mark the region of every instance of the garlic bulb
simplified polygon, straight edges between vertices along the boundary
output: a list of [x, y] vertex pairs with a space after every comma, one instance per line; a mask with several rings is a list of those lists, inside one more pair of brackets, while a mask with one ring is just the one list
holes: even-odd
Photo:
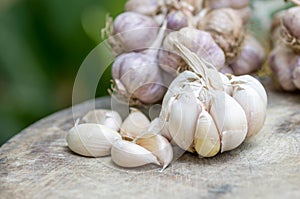
[[282, 45], [278, 45], [277, 47], [273, 49], [270, 55], [269, 60], [270, 66], [280, 86], [283, 90], [290, 91], [296, 90], [296, 86], [293, 82], [293, 71], [295, 67], [295, 63], [297, 59], [299, 59], [300, 56], [295, 54], [293, 51]]
[[187, 27], [180, 30], [176, 32], [171, 32], [165, 39], [163, 43], [163, 49], [159, 53], [159, 59], [158, 59], [160, 67], [167, 72], [175, 74], [177, 70], [182, 70], [180, 68], [186, 65], [180, 57], [177, 52], [178, 51], [175, 46], [175, 41], [178, 41], [190, 50], [195, 53], [206, 61], [211, 63], [219, 69], [223, 67], [225, 62], [225, 57], [223, 52], [214, 41], [210, 34], [204, 31], [199, 30], [192, 28]]
[[170, 12], [167, 16], [167, 28], [171, 30], [175, 30], [176, 31], [181, 29], [182, 28], [187, 26], [188, 25], [187, 22], [187, 17], [182, 13], [184, 12], [178, 11], [172, 11], [174, 12]]
[[158, 12], [159, 8], [159, 2], [156, 0], [128, 0], [126, 4], [125, 5], [125, 10], [128, 11], [135, 12], [146, 15], [154, 15]]
[[207, 31], [211, 34], [215, 41], [223, 50], [225, 54], [226, 58], [226, 62], [229, 63], [240, 53], [240, 49], [244, 40], [244, 33], [243, 22], [239, 14], [234, 10], [230, 8], [221, 8], [219, 9], [213, 10], [207, 13], [203, 20], [200, 20], [198, 24], [199, 29]]
[[170, 164], [173, 158], [173, 150], [171, 145], [167, 139], [160, 135], [156, 134], [146, 134], [142, 136], [137, 138], [135, 141], [135, 143], [143, 147], [154, 154], [157, 158], [164, 170], [169, 164]]
[[116, 54], [119, 54], [123, 52], [139, 51], [150, 47], [155, 40], [157, 36], [159, 28], [155, 21], [151, 17], [143, 15], [133, 12], [124, 12], [115, 19], [113, 23], [113, 36], [108, 38], [108, 40]]
[[148, 118], [140, 111], [138, 109], [132, 108], [131, 107], [131, 111], [127, 118], [126, 118], [122, 124], [121, 128], [120, 133], [123, 137], [127, 139], [132, 140], [137, 137], [141, 135], [144, 131], [146, 131], [150, 124], [150, 122]]
[[247, 6], [249, 6], [249, 0], [205, 0], [205, 7], [206, 7], [213, 9], [226, 8], [231, 8], [238, 9], [243, 8]]
[[300, 52], [300, 6], [295, 6], [297, 7], [293, 7], [287, 10], [282, 18], [282, 20], [281, 33], [285, 43], [296, 52]]
[[82, 124], [76, 125], [68, 132], [66, 139], [69, 148], [74, 152], [81, 155], [85, 156], [94, 157], [98, 157], [110, 155], [110, 153], [113, 141], [117, 139], [121, 139], [121, 136], [116, 131], [109, 128], [103, 125], [90, 123]]
[[122, 123], [122, 119], [118, 112], [110, 110], [104, 109], [97, 109], [95, 110], [90, 111], [82, 118], [82, 122], [87, 123], [96, 123], [101, 124], [118, 132]]
[[124, 140], [116, 140], [113, 144], [112, 148], [111, 149], [111, 157], [113, 162], [118, 165], [124, 167], [136, 167], [144, 165], [153, 163], [154, 164], [160, 165], [159, 161], [157, 159], [151, 152], [144, 148], [143, 147], [131, 142]]
[[260, 69], [265, 59], [266, 54], [264, 49], [261, 45], [253, 36], [249, 35], [247, 35], [241, 50], [241, 53], [230, 65], [235, 75], [240, 75], [252, 73]]

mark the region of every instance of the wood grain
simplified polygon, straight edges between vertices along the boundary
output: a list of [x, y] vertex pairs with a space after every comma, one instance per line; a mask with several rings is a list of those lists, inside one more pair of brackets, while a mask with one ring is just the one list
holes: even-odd
[[[74, 123], [73, 115], [71, 109], [64, 110], [39, 121], [26, 129], [10, 140], [0, 148], [0, 198], [132, 198], [136, 197], [141, 198], [250, 198], [300, 198], [300, 94], [279, 93], [268, 90], [269, 103], [266, 122], [262, 132], [247, 141], [235, 150], [221, 154], [213, 158], [202, 159], [192, 154], [186, 153], [174, 162], [164, 171], [160, 173], [160, 168], [153, 165], [134, 169], [126, 169], [120, 168], [113, 164], [109, 157], [99, 158], [87, 158], [73, 154], [67, 147], [65, 139], [67, 130], [71, 128]], [[73, 112], [75, 118], [83, 116], [93, 106], [93, 102], [86, 102], [75, 107]], [[109, 98], [101, 98], [96, 101], [96, 107], [109, 107], [110, 102]]]

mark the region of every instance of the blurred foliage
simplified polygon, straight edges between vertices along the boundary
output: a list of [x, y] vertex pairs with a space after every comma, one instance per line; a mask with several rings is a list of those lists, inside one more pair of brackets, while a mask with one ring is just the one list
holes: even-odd
[[[0, 5], [0, 119], [0, 145], [12, 136], [33, 122], [47, 115], [60, 109], [70, 106], [72, 102], [72, 89], [77, 71], [84, 59], [88, 54], [101, 40], [100, 30], [105, 26], [106, 15], [109, 14], [114, 17], [123, 11], [123, 7], [126, 0], [113, 1], [109, 0], [25, 0], [4, 1]], [[101, 84], [97, 92], [97, 96], [107, 95], [107, 89], [110, 85], [110, 70], [106, 71], [101, 80]]]

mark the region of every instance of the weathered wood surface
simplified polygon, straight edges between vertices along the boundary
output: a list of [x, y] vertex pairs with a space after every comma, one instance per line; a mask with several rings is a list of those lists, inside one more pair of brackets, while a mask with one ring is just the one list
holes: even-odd
[[[13, 138], [0, 148], [0, 198], [116, 198], [156, 198], [283, 198], [300, 198], [300, 94], [277, 93], [268, 91], [269, 101], [267, 118], [263, 130], [256, 136], [248, 140], [237, 149], [217, 156], [213, 158], [201, 159], [194, 155], [190, 154], [183, 155], [164, 171], [160, 173], [160, 168], [153, 166], [136, 169], [123, 169], [116, 166], [112, 163], [109, 157], [95, 159], [77, 156], [68, 150], [65, 139], [66, 132], [74, 123], [71, 109], [64, 110], [46, 118], [29, 127]], [[87, 102], [76, 107], [75, 117], [80, 117], [87, 112], [91, 104]], [[97, 100], [96, 107], [109, 107], [109, 98]]]

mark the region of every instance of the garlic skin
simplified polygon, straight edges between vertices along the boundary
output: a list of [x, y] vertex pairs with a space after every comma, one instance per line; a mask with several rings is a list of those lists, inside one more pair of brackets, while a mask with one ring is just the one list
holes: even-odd
[[101, 124], [118, 132], [122, 123], [122, 119], [118, 112], [110, 110], [104, 109], [95, 109], [97, 110], [92, 110], [87, 113], [82, 119], [82, 122], [85, 123], [94, 123]]
[[214, 98], [212, 101], [211, 107], [209, 112], [213, 119], [222, 138], [221, 143], [221, 152], [229, 151], [239, 146], [244, 140], [247, 134], [248, 127], [247, 126], [247, 119], [244, 111], [240, 104], [227, 94], [226, 92], [213, 92]]
[[[151, 17], [143, 15], [133, 12], [125, 12], [116, 17], [113, 23], [113, 37], [107, 38], [112, 47], [114, 51], [117, 51], [116, 54], [119, 54], [125, 51], [126, 52], [137, 51], [145, 49], [150, 47], [155, 40], [157, 36], [159, 28], [155, 21]], [[122, 49], [114, 49], [115, 45]]]
[[197, 121], [197, 126], [195, 131], [194, 146], [196, 152], [203, 157], [210, 157], [214, 156], [220, 151], [221, 143], [219, 133], [217, 128], [212, 118], [208, 112], [204, 110], [203, 110], [199, 116], [198, 120]]
[[202, 58], [206, 61], [213, 64], [217, 69], [223, 68], [225, 61], [225, 57], [223, 52], [215, 42], [208, 32], [203, 31], [199, 30], [193, 28], [185, 27], [176, 32], [172, 32], [167, 35], [163, 43], [163, 49], [159, 53], [159, 57], [158, 61], [161, 68], [167, 72], [175, 74], [173, 73], [180, 69], [181, 67], [186, 65], [179, 55], [174, 41], [177, 41], [193, 52], [195, 52], [198, 56]]
[[143, 147], [154, 154], [157, 158], [163, 168], [163, 170], [170, 164], [173, 158], [173, 150], [171, 145], [167, 139], [160, 135], [156, 134], [146, 134], [142, 136], [137, 138], [135, 141], [135, 143]]
[[299, 90], [300, 88], [300, 56], [298, 56], [297, 61], [295, 67], [293, 71], [292, 78], [293, 83]]
[[243, 8], [247, 6], [249, 6], [250, 1], [248, 0], [205, 0], [205, 7], [213, 9], [226, 8], [231, 8], [238, 9]]
[[115, 131], [103, 125], [90, 123], [85, 124], [81, 124], [77, 125], [77, 123], [68, 133], [66, 139], [69, 148], [74, 152], [81, 155], [89, 157], [100, 157], [110, 155], [112, 144], [114, 140], [120, 140], [122, 136]]
[[269, 59], [270, 66], [279, 84], [282, 89], [288, 91], [292, 91], [296, 90], [296, 86], [294, 85], [292, 75], [294, 68], [293, 60], [298, 56], [291, 52], [293, 51], [282, 45], [278, 45], [271, 51]]
[[148, 118], [140, 111], [138, 109], [132, 108], [131, 107], [131, 111], [127, 118], [124, 121], [121, 126], [120, 133], [122, 136], [123, 137], [129, 140], [132, 140], [139, 136], [145, 131], [146, 131], [150, 124], [150, 122]]
[[198, 27], [199, 29], [207, 31], [211, 34], [217, 44], [221, 47], [225, 54], [226, 59], [226, 63], [230, 63], [231, 61], [235, 59], [240, 52], [242, 44], [244, 40], [244, 31], [243, 22], [241, 16], [234, 9], [228, 8], [219, 8], [221, 9], [212, 10], [205, 16], [203, 20], [199, 20]]
[[187, 26], [188, 25], [187, 18], [183, 13], [184, 12], [178, 11], [171, 11], [167, 16], [167, 27], [168, 29], [176, 31], [181, 29], [182, 28]]
[[300, 52], [300, 6], [295, 6], [297, 7], [293, 7], [287, 10], [283, 16], [281, 22], [282, 22], [281, 27], [281, 34], [285, 43], [286, 44], [296, 52]]
[[266, 55], [264, 48], [261, 45], [254, 37], [248, 34], [246, 37], [242, 48], [241, 53], [230, 65], [235, 75], [242, 75], [252, 73], [260, 69], [265, 59]]
[[143, 166], [144, 165], [153, 163], [154, 164], [160, 165], [159, 161], [157, 159], [151, 152], [144, 148], [143, 147], [131, 142], [124, 140], [116, 140], [113, 144], [112, 148], [111, 149], [111, 157], [113, 162], [119, 166], [127, 168]]
[[125, 10], [127, 11], [136, 12], [145, 15], [154, 15], [158, 12], [159, 8], [159, 4], [157, 0], [128, 0], [125, 5]]
[[221, 73], [226, 74], [234, 74], [233, 70], [230, 65], [225, 65], [227, 66], [222, 67], [220, 70]]

